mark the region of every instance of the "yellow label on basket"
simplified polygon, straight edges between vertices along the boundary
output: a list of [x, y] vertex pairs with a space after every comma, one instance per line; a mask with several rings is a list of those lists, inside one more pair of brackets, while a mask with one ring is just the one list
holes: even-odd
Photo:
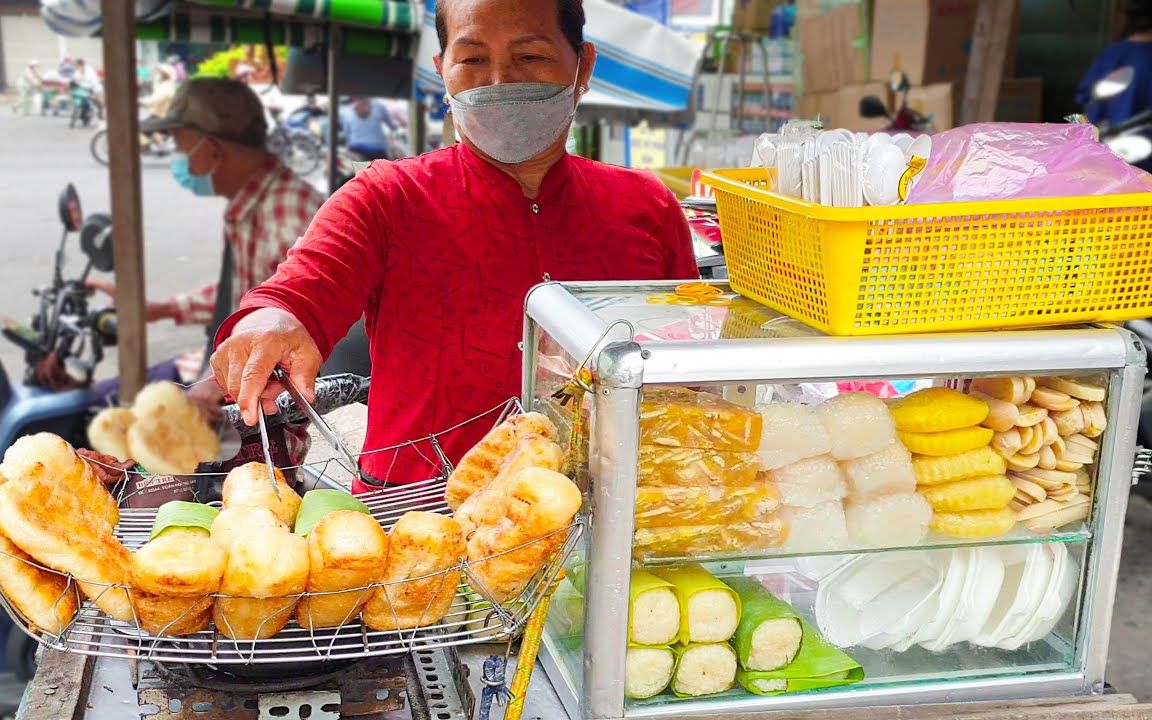
[[926, 166], [927, 159], [919, 156], [914, 156], [909, 160], [909, 164], [907, 169], [900, 179], [898, 191], [900, 202], [905, 202], [907, 198], [911, 184], [914, 178], [922, 172]]

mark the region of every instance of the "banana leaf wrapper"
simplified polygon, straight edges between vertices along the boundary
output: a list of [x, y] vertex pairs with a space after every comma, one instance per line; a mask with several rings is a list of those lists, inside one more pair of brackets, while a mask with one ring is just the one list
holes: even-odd
[[657, 646], [668, 645], [676, 641], [680, 634], [681, 611], [677, 589], [671, 582], [645, 570], [636, 569], [631, 572], [629, 614], [629, 642], [644, 646]]
[[775, 597], [756, 578], [744, 577], [734, 577], [723, 580], [740, 596], [742, 610], [740, 622], [732, 641], [742, 669], [752, 671], [773, 671], [792, 663], [801, 649], [803, 639], [801, 619], [790, 605]]
[[653, 574], [671, 584], [676, 593], [680, 608], [679, 644], [725, 642], [729, 640], [739, 624], [741, 609], [741, 600], [739, 594], [699, 565], [687, 565], [679, 567], [654, 570]]
[[[865, 678], [864, 670], [858, 662], [823, 638], [809, 623], [801, 619], [803, 637], [800, 651], [795, 660], [785, 668], [768, 672], [741, 670], [737, 673], [737, 681], [749, 692], [759, 695], [775, 695], [787, 692], [798, 692], [844, 686], [859, 682]], [[782, 681], [774, 683], [779, 689], [764, 690], [757, 687], [757, 681]]]

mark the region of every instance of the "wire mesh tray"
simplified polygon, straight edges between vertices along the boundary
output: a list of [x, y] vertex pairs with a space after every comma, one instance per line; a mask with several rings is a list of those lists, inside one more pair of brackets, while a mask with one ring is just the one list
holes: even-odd
[[[196, 665], [265, 665], [281, 663], [321, 663], [409, 653], [418, 650], [507, 641], [520, 632], [553, 583], [584, 531], [586, 516], [580, 514], [569, 527], [557, 532], [568, 536], [553, 557], [534, 575], [520, 596], [502, 604], [491, 604], [476, 592], [482, 589], [466, 560], [444, 573], [460, 570], [463, 577], [448, 613], [437, 623], [409, 630], [376, 631], [361, 623], [359, 616], [338, 627], [307, 629], [293, 620], [274, 637], [260, 640], [233, 640], [215, 628], [183, 637], [151, 636], [136, 624], [111, 619], [89, 601], [84, 602], [72, 622], [58, 634], [41, 632], [0, 592], [0, 603], [19, 628], [49, 648], [86, 655]], [[389, 530], [404, 513], [415, 510], [451, 515], [444, 500], [445, 480], [435, 479], [405, 486], [387, 489], [363, 498], [374, 518]], [[155, 509], [125, 509], [115, 533], [129, 550], [134, 551], [147, 544], [156, 514]], [[333, 593], [305, 593], [284, 598], [288, 600]], [[380, 584], [343, 592], [372, 591]], [[527, 547], [522, 545], [491, 557], [498, 557]], [[69, 592], [76, 586], [75, 578], [67, 577]], [[425, 578], [414, 578], [402, 582], [414, 582]]]

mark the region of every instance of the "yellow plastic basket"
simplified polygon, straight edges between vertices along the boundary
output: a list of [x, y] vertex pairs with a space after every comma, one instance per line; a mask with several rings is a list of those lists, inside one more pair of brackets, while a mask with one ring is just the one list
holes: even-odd
[[762, 168], [705, 172], [703, 181], [714, 187], [731, 285], [735, 291], [834, 335], [871, 335], [988, 329], [1136, 319], [1152, 316], [1152, 193], [1141, 194], [858, 208], [830, 208], [766, 191], [767, 177]]

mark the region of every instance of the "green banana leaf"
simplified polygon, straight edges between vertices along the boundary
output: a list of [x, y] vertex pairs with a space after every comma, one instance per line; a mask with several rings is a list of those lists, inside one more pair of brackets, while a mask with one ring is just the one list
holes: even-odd
[[[785, 668], [770, 672], [738, 671], [736, 680], [749, 692], [759, 695], [773, 695], [843, 686], [859, 682], [865, 678], [864, 670], [858, 662], [823, 638], [809, 623], [801, 619], [803, 634], [801, 649], [795, 660]], [[786, 689], [767, 691], [757, 689], [754, 682], [763, 680], [782, 680], [786, 682]]]
[[[776, 670], [794, 660], [802, 643], [800, 617], [791, 606], [775, 597], [756, 578], [744, 577], [724, 578], [725, 583], [738, 593], [741, 601], [742, 611], [740, 623], [734, 636], [732, 642], [742, 669], [752, 671], [769, 671]], [[795, 648], [784, 663], [775, 667], [754, 667], [750, 659], [753, 649], [753, 640], [756, 632], [765, 621], [791, 620], [796, 624], [792, 632], [797, 635]]]

